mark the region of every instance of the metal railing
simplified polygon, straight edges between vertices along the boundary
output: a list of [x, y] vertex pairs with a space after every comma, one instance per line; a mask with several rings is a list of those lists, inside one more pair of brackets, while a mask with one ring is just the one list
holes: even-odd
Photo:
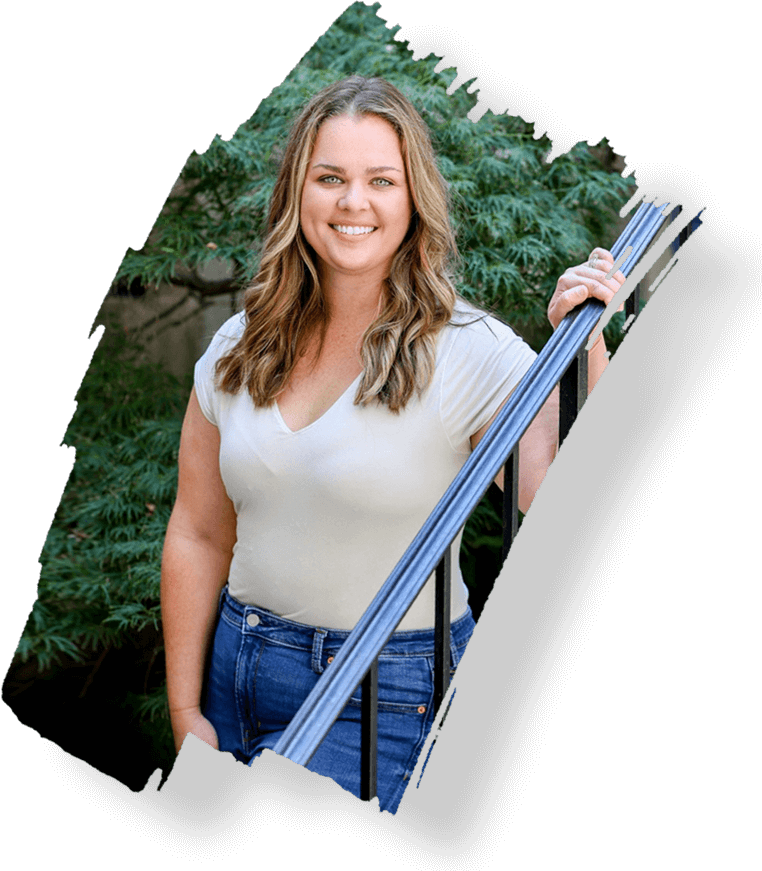
[[[330, 669], [324, 672], [275, 747], [276, 753], [306, 766], [360, 682], [362, 711], [361, 798], [369, 799], [376, 795], [378, 656], [434, 570], [435, 575], [435, 708], [439, 708], [449, 687], [451, 543], [502, 467], [504, 471], [503, 506], [503, 558], [507, 555], [518, 528], [518, 442], [553, 390], [560, 383], [559, 445], [564, 440], [587, 396], [587, 341], [605, 308], [602, 303], [591, 298], [562, 321], [430, 515], [337, 654]], [[665, 207], [642, 204], [610, 251], [625, 276], [630, 273], [666, 221], [675, 219], [681, 208], [677, 206], [667, 216]], [[640, 292], [627, 299], [627, 312], [637, 318], [640, 308]], [[696, 218], [680, 236], [679, 245], [694, 227]]]

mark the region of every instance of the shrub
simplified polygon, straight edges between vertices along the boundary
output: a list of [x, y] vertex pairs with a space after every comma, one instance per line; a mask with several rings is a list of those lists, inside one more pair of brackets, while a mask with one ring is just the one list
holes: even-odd
[[[139, 728], [144, 728], [158, 746], [157, 757], [165, 756], [170, 736], [167, 722], [159, 606], [160, 559], [164, 533], [176, 492], [179, 434], [188, 388], [157, 367], [141, 361], [141, 347], [132, 345], [125, 333], [115, 326], [103, 337], [77, 395], [77, 408], [63, 441], [76, 448], [76, 460], [41, 554], [42, 569], [37, 598], [18, 646], [15, 669], [11, 668], [10, 683], [15, 685], [23, 663], [34, 662], [38, 674], [49, 677], [73, 668], [84, 675], [77, 694], [85, 696], [98, 672], [118, 662], [112, 652], [128, 646], [133, 670], [143, 671], [125, 680], [120, 667], [120, 687], [115, 694], [131, 717], [137, 714]], [[12, 696], [14, 687], [5, 686], [6, 696]]]

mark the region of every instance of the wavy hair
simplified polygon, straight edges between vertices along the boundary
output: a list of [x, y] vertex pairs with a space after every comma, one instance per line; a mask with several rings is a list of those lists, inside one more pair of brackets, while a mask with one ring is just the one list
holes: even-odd
[[323, 337], [327, 314], [320, 286], [317, 257], [300, 228], [300, 201], [306, 174], [320, 125], [336, 116], [377, 116], [388, 122], [398, 134], [414, 210], [409, 229], [393, 260], [386, 283], [386, 302], [362, 338], [361, 355], [364, 371], [354, 402], [362, 406], [376, 399], [395, 413], [404, 407], [415, 391], [420, 394], [430, 382], [434, 371], [437, 333], [451, 320], [457, 297], [451, 273], [458, 255], [450, 221], [447, 184], [437, 168], [428, 128], [408, 99], [385, 79], [352, 76], [329, 86], [310, 99], [291, 129], [270, 205], [267, 234], [258, 272], [244, 294], [245, 328], [239, 342], [217, 362], [217, 383], [221, 390], [235, 394], [245, 386], [257, 407], [271, 405], [285, 386], [296, 363], [301, 342], [316, 329]]

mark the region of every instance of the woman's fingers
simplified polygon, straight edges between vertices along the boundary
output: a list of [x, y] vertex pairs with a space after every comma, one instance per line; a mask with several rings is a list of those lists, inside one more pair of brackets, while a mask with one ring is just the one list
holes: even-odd
[[548, 309], [548, 315], [554, 329], [572, 309], [591, 297], [601, 300], [605, 305], [609, 304], [626, 279], [620, 270], [608, 277], [609, 273], [614, 265], [613, 255], [605, 249], [595, 248], [585, 263], [567, 269], [559, 279]]
[[625, 277], [622, 272], [618, 269], [609, 279], [608, 275], [615, 264], [613, 256], [607, 249], [595, 248], [591, 253], [586, 265], [597, 274], [602, 272], [603, 276], [602, 280], [608, 282], [610, 287], [616, 285], [616, 291], [624, 283]]
[[614, 258], [610, 251], [596, 246], [591, 253], [587, 263], [581, 266], [590, 280], [585, 283], [589, 291], [589, 295], [597, 298], [608, 305], [624, 283], [625, 277], [620, 270], [610, 275], [615, 263]]

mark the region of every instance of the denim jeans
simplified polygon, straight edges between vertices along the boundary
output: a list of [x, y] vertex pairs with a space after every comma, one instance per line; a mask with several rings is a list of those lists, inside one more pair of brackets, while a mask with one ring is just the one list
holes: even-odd
[[[307, 696], [350, 633], [313, 627], [280, 618], [265, 610], [238, 602], [223, 590], [207, 682], [204, 713], [217, 730], [220, 750], [231, 752], [237, 760], [250, 764], [266, 748], [272, 749]], [[378, 669], [378, 761], [377, 789], [381, 809], [396, 811], [434, 718], [433, 701], [434, 629], [396, 632], [380, 653]], [[360, 690], [359, 686], [306, 767], [331, 778], [357, 796], [360, 790]], [[451, 625], [450, 666], [454, 673], [475, 625], [470, 610]]]

